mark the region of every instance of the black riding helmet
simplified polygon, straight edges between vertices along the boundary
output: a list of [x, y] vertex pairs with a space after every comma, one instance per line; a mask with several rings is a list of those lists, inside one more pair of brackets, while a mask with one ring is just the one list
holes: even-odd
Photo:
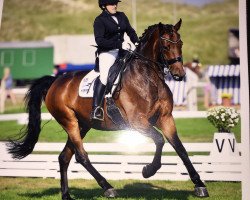
[[102, 10], [104, 8], [102, 7], [108, 5], [119, 4], [117, 3], [122, 1], [118, 0], [98, 0], [99, 6]]

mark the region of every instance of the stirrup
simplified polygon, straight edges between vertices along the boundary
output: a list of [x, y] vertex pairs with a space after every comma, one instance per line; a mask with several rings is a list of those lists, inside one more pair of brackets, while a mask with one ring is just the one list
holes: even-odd
[[104, 111], [102, 107], [101, 106], [98, 106], [93, 110], [92, 119], [103, 121], [104, 121]]

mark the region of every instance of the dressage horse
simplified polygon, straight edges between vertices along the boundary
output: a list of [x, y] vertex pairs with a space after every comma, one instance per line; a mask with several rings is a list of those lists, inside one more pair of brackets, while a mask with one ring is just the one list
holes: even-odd
[[[185, 149], [182, 144], [177, 134], [175, 123], [172, 115], [173, 105], [173, 100], [171, 91], [164, 81], [164, 68], [166, 68], [175, 80], [181, 81], [185, 74], [182, 59], [182, 40], [178, 31], [181, 27], [181, 20], [174, 25], [160, 23], [148, 27], [140, 38], [140, 42], [122, 73], [120, 88], [113, 93], [115, 103], [120, 110], [128, 129], [138, 131], [148, 137], [152, 138], [156, 146], [156, 150], [152, 163], [145, 166], [142, 171], [143, 177], [147, 178], [153, 176], [161, 167], [161, 156], [163, 147], [165, 142], [164, 136], [173, 147], [183, 162], [186, 167], [191, 179], [195, 186], [195, 194], [200, 197], [209, 196], [206, 188], [192, 164]], [[64, 148], [59, 157], [62, 199], [72, 199], [69, 193], [67, 171], [71, 159], [74, 153], [76, 161], [82, 165], [92, 175], [103, 190], [106, 197], [117, 197], [117, 192], [97, 170], [92, 165], [84, 148], [82, 140], [86, 134], [92, 127], [90, 116], [92, 105], [92, 98], [83, 98], [78, 96], [78, 89], [80, 82], [86, 74], [85, 72], [73, 72], [59, 77], [45, 76], [35, 81], [31, 86], [26, 96], [27, 110], [29, 114], [29, 121], [26, 129], [20, 138], [9, 142], [8, 149], [14, 158], [21, 159], [30, 154], [38, 140], [40, 131], [41, 117], [41, 104], [44, 99], [47, 108], [52, 115], [68, 134], [68, 139]], [[104, 100], [104, 108], [105, 112], [104, 121], [99, 123], [99, 129], [106, 130], [117, 130], [120, 128], [107, 116], [106, 109], [106, 100]]]

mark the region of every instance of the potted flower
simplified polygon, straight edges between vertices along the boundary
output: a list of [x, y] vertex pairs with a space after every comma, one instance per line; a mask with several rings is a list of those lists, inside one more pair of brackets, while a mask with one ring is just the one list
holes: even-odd
[[231, 107], [227, 107], [219, 106], [220, 107], [215, 107], [208, 110], [207, 113], [207, 119], [217, 128], [218, 132], [214, 133], [213, 146], [213, 148], [210, 154], [211, 155], [217, 155], [215, 156], [222, 155], [239, 155], [239, 153], [237, 150], [236, 144], [236, 140], [234, 135], [231, 131], [233, 127], [234, 127], [238, 124], [240, 117], [239, 113], [235, 109]]
[[222, 101], [222, 105], [225, 106], [231, 106], [231, 104], [232, 94], [228, 93], [222, 93], [221, 95]]

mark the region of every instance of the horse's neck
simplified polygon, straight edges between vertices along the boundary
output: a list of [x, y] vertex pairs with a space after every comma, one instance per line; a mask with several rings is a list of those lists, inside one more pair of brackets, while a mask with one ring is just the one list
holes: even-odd
[[140, 54], [144, 57], [152, 61], [152, 63], [155, 62], [159, 61], [158, 60], [158, 56], [159, 58], [158, 53], [159, 53], [158, 51], [158, 47], [156, 50], [156, 46], [158, 45], [146, 43], [145, 45], [138, 50], [139, 54]]
[[144, 45], [143, 48], [142, 48], [136, 51], [142, 56], [138, 56], [139, 59], [136, 58], [137, 62], [132, 62], [131, 70], [137, 73], [132, 74], [132, 76], [135, 76], [140, 75], [143, 79], [147, 79], [152, 81], [154, 78], [155, 83], [153, 85], [155, 86], [159, 79], [163, 80], [164, 78], [158, 65], [158, 59], [159, 55], [157, 53], [153, 48], [152, 45]]

